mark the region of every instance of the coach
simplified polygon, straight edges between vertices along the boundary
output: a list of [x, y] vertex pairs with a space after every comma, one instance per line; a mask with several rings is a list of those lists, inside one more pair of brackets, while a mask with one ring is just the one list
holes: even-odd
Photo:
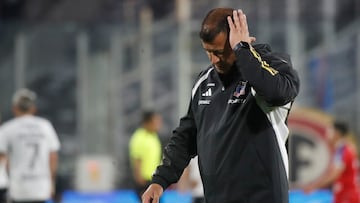
[[299, 79], [291, 64], [288, 55], [273, 53], [268, 45], [250, 45], [256, 40], [249, 33], [245, 14], [240, 10], [218, 8], [210, 11], [203, 21], [200, 33], [201, 42], [210, 60], [211, 64], [207, 69], [201, 72], [192, 90], [192, 95], [187, 114], [180, 121], [180, 125], [174, 130], [173, 135], [165, 148], [162, 164], [158, 167], [152, 178], [152, 183], [142, 197], [143, 203], [158, 203], [163, 191], [171, 184], [177, 182], [183, 171], [193, 157], [198, 154], [200, 171], [204, 186], [205, 199], [206, 203], [288, 203], [288, 159], [285, 145], [288, 135], [286, 121], [291, 105], [299, 90]]

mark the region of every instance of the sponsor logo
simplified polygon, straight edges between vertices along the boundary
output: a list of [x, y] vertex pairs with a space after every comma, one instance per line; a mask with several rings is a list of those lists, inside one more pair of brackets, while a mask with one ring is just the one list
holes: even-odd
[[233, 97], [234, 95], [237, 99], [238, 98], [243, 95], [245, 95], [245, 91], [247, 83], [247, 81], [241, 81], [237, 86], [234, 93], [233, 92]]
[[212, 100], [199, 100], [198, 103], [198, 105], [209, 105], [211, 101]]
[[210, 87], [206, 92], [202, 93], [202, 96], [207, 97], [211, 97], [212, 95], [212, 91]]
[[243, 103], [245, 102], [245, 99], [229, 99], [228, 102], [228, 104], [232, 104]]

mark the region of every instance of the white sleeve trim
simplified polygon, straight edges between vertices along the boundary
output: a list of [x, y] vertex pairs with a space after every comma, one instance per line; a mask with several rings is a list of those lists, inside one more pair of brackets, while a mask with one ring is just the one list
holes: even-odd
[[213, 67], [209, 69], [206, 73], [207, 74], [205, 74], [201, 77], [199, 79], [194, 86], [192, 90], [192, 99], [193, 99], [195, 95], [197, 90], [202, 82], [206, 80], [208, 77], [210, 73], [214, 68]]

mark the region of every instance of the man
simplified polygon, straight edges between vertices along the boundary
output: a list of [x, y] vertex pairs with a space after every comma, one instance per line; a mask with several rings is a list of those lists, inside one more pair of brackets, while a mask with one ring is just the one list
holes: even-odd
[[[6, 203], [7, 201], [7, 195], [8, 181], [7, 166], [6, 160], [1, 162], [0, 163], [0, 203]], [[0, 125], [1, 123], [1, 113], [0, 115]]]
[[152, 175], [159, 164], [161, 160], [161, 144], [157, 133], [161, 129], [162, 121], [160, 115], [153, 111], [145, 111], [143, 114], [141, 127], [138, 128], [131, 137], [129, 146], [130, 152], [130, 159], [132, 167], [132, 171], [136, 186], [136, 191], [140, 199], [142, 194], [149, 185]]
[[175, 130], [164, 151], [162, 164], [158, 167], [152, 179], [152, 183], [142, 197], [143, 203], [157, 203], [164, 190], [171, 184], [177, 181], [192, 157], [198, 155], [200, 172], [203, 182], [206, 203], [288, 203], [288, 159], [285, 144], [288, 134], [286, 119], [291, 107], [292, 102], [299, 92], [299, 79], [292, 67], [288, 56], [272, 53], [268, 45], [250, 45], [256, 40], [249, 33], [245, 14], [240, 10], [217, 8], [209, 12], [203, 21], [200, 33], [201, 42], [209, 58], [212, 65], [200, 74], [192, 90], [192, 95], [187, 115], [181, 119], [180, 124]]
[[51, 198], [52, 194], [55, 190], [55, 177], [57, 166], [57, 161], [58, 157], [57, 152], [60, 147], [60, 143], [53, 127], [48, 120], [35, 116], [36, 108], [35, 102], [37, 97], [32, 91], [25, 89], [21, 89], [14, 94], [13, 101], [13, 111], [15, 118], [5, 123], [0, 129], [0, 160], [7, 156], [9, 163], [10, 182], [9, 187], [10, 198], [13, 203], [44, 203]]
[[303, 190], [308, 193], [320, 188], [323, 188], [333, 184], [334, 203], [360, 203], [360, 194], [358, 180], [358, 162], [357, 153], [353, 143], [348, 139], [349, 131], [348, 126], [344, 123], [339, 121], [335, 121], [333, 125], [334, 133], [331, 140], [331, 144], [335, 150], [332, 169], [331, 169], [329, 174], [323, 179], [308, 186]]

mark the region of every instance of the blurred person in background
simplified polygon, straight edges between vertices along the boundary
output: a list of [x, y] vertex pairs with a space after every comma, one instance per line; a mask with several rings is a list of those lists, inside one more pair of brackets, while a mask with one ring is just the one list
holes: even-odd
[[160, 115], [154, 111], [149, 111], [143, 112], [141, 126], [135, 131], [130, 140], [129, 147], [130, 161], [132, 169], [132, 172], [135, 183], [135, 189], [140, 199], [145, 190], [149, 185], [152, 175], [159, 164], [161, 160], [161, 143], [159, 138], [158, 133], [161, 128], [162, 124], [162, 119]]
[[60, 143], [57, 135], [51, 123], [45, 119], [34, 115], [36, 112], [36, 94], [28, 89], [21, 89], [14, 94], [13, 99], [13, 111], [15, 118], [5, 123], [0, 128], [0, 145], [1, 161], [7, 156], [9, 163], [9, 195], [12, 203], [44, 203], [53, 197], [55, 189], [55, 177], [57, 168], [58, 156], [58, 151], [60, 148]]
[[264, 44], [252, 45], [255, 40], [249, 33], [246, 17], [242, 11], [228, 8], [218, 8], [210, 11], [203, 21], [200, 33], [201, 42], [210, 60], [211, 64], [207, 69], [201, 72], [192, 90], [191, 99], [187, 114], [180, 121], [164, 151], [162, 164], [158, 167], [152, 178], [152, 183], [142, 196], [143, 203], [157, 203], [164, 190], [171, 184], [177, 182], [191, 159], [198, 155], [200, 172], [203, 182], [205, 202], [210, 203], [238, 203], [242, 202], [253, 203], [263, 202], [270, 203], [285, 203], [289, 202], [288, 191], [288, 158], [285, 144], [289, 131], [286, 124], [286, 120], [292, 104], [299, 91], [299, 79], [297, 73], [292, 67], [290, 57], [286, 54], [279, 54], [272, 52], [269, 46]]
[[[6, 203], [7, 201], [7, 194], [8, 182], [7, 165], [7, 160], [3, 160], [5, 161], [0, 161], [0, 203]], [[0, 114], [0, 127], [2, 122], [1, 113]]]
[[178, 183], [178, 187], [180, 191], [186, 191], [190, 190], [192, 197], [192, 203], [205, 203], [203, 188], [203, 184], [202, 183], [198, 165], [198, 158], [197, 156], [190, 160], [189, 165], [185, 168], [181, 178], [180, 179]]
[[355, 146], [353, 142], [349, 139], [349, 135], [350, 135], [348, 126], [346, 123], [339, 121], [335, 121], [333, 124], [333, 133], [332, 137], [330, 141], [331, 146], [334, 147], [334, 155], [331, 169], [328, 175], [323, 179], [317, 182], [313, 183], [309, 185], [304, 188], [304, 192], [309, 193], [315, 190], [327, 187], [332, 184], [332, 188], [334, 196], [334, 203], [360, 203], [360, 196], [358, 180], [358, 174], [359, 166], [357, 154]]

